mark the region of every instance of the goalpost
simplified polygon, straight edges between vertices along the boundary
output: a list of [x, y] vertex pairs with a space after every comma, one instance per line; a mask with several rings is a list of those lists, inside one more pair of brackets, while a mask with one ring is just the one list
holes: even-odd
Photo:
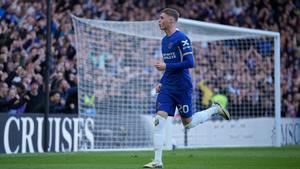
[[[280, 113], [280, 33], [227, 26], [185, 19], [179, 19], [178, 28], [182, 31], [191, 39], [196, 63], [195, 68], [190, 71], [193, 77], [194, 85], [193, 108], [195, 112], [208, 106], [208, 100], [217, 99], [231, 112], [233, 120], [228, 122], [220, 121], [217, 116], [210, 122], [197, 129], [185, 131], [179, 121], [177, 116], [169, 121], [168, 131], [175, 131], [167, 136], [170, 144], [174, 140], [180, 140], [179, 147], [223, 146], [222, 145], [206, 144], [202, 139], [206, 136], [209, 142], [213, 139], [225, 135], [230, 135], [227, 146], [251, 146], [253, 141], [260, 140], [261, 134], [271, 138], [266, 142], [260, 143], [256, 146], [281, 146]], [[80, 143], [82, 149], [105, 150], [129, 150], [148, 149], [152, 147], [152, 118], [155, 111], [155, 97], [151, 96], [151, 91], [159, 81], [162, 74], [154, 69], [153, 64], [161, 58], [161, 38], [165, 35], [159, 30], [158, 21], [125, 22], [113, 21], [104, 21], [79, 18], [72, 16], [77, 54], [77, 64], [79, 80], [78, 87], [79, 116], [85, 118], [92, 118], [94, 122], [93, 130], [94, 140], [94, 146], [85, 144], [85, 138], [81, 138]], [[219, 131], [236, 132], [232, 135]], [[238, 143], [248, 138], [249, 143]], [[260, 132], [265, 128], [266, 132]], [[238, 139], [233, 137], [244, 137]]]

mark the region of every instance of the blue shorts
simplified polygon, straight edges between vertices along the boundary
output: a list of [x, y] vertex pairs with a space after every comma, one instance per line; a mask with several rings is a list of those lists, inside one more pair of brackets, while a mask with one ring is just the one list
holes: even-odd
[[161, 88], [161, 89], [157, 97], [156, 106], [156, 112], [161, 111], [167, 112], [168, 114], [168, 116], [174, 116], [176, 107], [177, 107], [178, 111], [181, 116], [181, 117], [188, 118], [192, 116], [192, 90], [188, 91], [171, 91], [167, 89]]

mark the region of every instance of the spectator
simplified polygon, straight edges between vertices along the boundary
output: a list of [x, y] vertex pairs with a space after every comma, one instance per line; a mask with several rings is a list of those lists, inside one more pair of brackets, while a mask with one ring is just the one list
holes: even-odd
[[44, 93], [43, 93], [39, 90], [39, 86], [38, 82], [34, 80], [34, 81], [31, 82], [30, 87], [30, 91], [27, 92], [28, 100], [26, 106], [25, 112], [28, 113], [41, 113], [45, 111], [44, 106], [44, 97], [45, 99]]
[[65, 113], [65, 107], [61, 104], [61, 100], [60, 93], [59, 91], [54, 91], [56, 90], [50, 92], [50, 94], [49, 112], [50, 113]]
[[210, 105], [210, 101], [213, 95], [214, 95], [213, 91], [210, 86], [209, 84], [205, 84], [205, 81], [202, 81], [198, 83], [198, 87], [201, 91], [202, 96], [201, 103], [202, 107], [200, 108], [203, 109], [208, 108]]
[[20, 113], [24, 113], [25, 111], [26, 106], [26, 102], [27, 102], [29, 98], [26, 94], [26, 90], [24, 84], [20, 82], [18, 82], [10, 88], [9, 95], [10, 99], [14, 98], [18, 98], [17, 99], [11, 107], [9, 111], [12, 114]]
[[17, 99], [16, 97], [10, 98], [8, 97], [8, 93], [9, 89], [7, 84], [5, 82], [1, 82], [0, 85], [0, 113], [4, 113], [8, 112], [14, 103]]

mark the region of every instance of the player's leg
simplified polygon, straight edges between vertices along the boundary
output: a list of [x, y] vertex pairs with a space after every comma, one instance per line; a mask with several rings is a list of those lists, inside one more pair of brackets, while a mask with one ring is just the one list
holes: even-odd
[[192, 114], [192, 91], [189, 91], [178, 94], [176, 97], [177, 107], [180, 114], [182, 118], [182, 122], [185, 127], [189, 129], [194, 127], [210, 119], [212, 115], [217, 114], [219, 114], [227, 120], [231, 119], [230, 118], [230, 116], [228, 112], [219, 105], [221, 104], [216, 103], [214, 104], [209, 108], [203, 111], [198, 112], [194, 114]]
[[182, 120], [185, 127], [189, 129], [194, 127], [208, 120], [213, 116], [211, 115], [217, 114], [221, 115], [224, 119], [228, 120], [230, 119], [230, 115], [228, 111], [226, 109], [222, 108], [220, 104], [218, 103], [214, 103], [211, 107], [205, 110], [198, 112], [197, 112], [194, 114], [193, 114], [192, 118], [187, 118], [186, 120], [183, 116]]
[[178, 93], [176, 99], [176, 106], [181, 117], [183, 125], [185, 126], [190, 123], [191, 123], [193, 119], [192, 116], [193, 115], [192, 110], [192, 96], [191, 98], [192, 92], [184, 92], [182, 93]]
[[163, 167], [162, 160], [162, 155], [164, 139], [164, 126], [165, 126], [168, 115], [169, 114], [163, 111], [158, 111], [155, 117], [154, 126], [153, 138], [154, 150], [154, 160], [144, 166], [144, 168], [161, 168]]
[[144, 165], [144, 168], [161, 168], [163, 167], [162, 158], [163, 149], [164, 137], [165, 136], [164, 131], [165, 126], [166, 122], [168, 116], [173, 116], [175, 111], [175, 106], [173, 102], [173, 99], [168, 94], [163, 91], [161, 91], [158, 96], [157, 99], [157, 112], [155, 117], [154, 128], [154, 136], [153, 134], [154, 142], [154, 160], [148, 164]]

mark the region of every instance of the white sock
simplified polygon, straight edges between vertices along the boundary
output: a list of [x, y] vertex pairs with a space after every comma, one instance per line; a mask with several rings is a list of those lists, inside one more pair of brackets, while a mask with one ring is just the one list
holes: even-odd
[[166, 121], [166, 119], [159, 115], [156, 115], [154, 125], [155, 123], [154, 130], [154, 148], [155, 154], [154, 160], [158, 162], [162, 162], [162, 152], [164, 140], [164, 128]]
[[189, 124], [188, 123], [185, 127], [189, 129], [194, 127], [210, 119], [212, 115], [218, 113], [218, 108], [215, 106], [213, 106], [205, 110], [198, 112], [194, 114], [193, 113], [192, 120]]

